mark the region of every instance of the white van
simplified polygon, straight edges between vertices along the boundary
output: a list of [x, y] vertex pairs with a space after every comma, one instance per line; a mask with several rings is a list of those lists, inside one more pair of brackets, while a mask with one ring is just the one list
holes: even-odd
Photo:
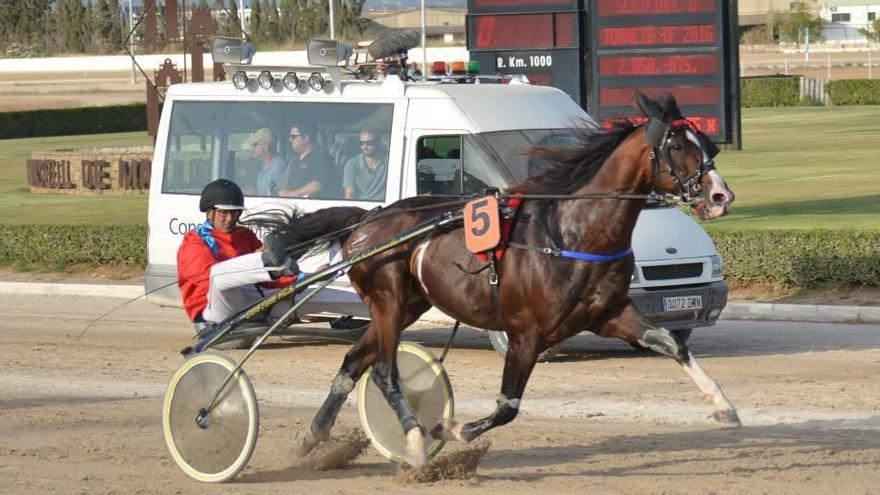
[[[507, 187], [525, 178], [535, 164], [519, 152], [527, 145], [563, 143], [571, 136], [567, 128], [575, 120], [593, 120], [564, 93], [554, 88], [517, 84], [475, 84], [436, 81], [404, 82], [394, 76], [381, 81], [342, 80], [336, 70], [244, 67], [237, 69], [232, 82], [176, 84], [170, 87], [165, 99], [153, 161], [148, 219], [149, 231], [146, 288], [150, 302], [166, 305], [181, 305], [176, 283], [176, 252], [184, 234], [205, 220], [198, 207], [200, 191], [207, 182], [221, 177], [236, 181], [245, 192], [247, 210], [255, 211], [283, 204], [309, 211], [339, 205], [355, 205], [369, 209], [415, 195], [468, 195], [489, 187]], [[632, 241], [637, 265], [632, 280], [631, 298], [650, 319], [689, 335], [691, 328], [714, 324], [727, 301], [727, 288], [723, 278], [721, 261], [710, 238], [694, 220], [674, 207], [649, 207], [640, 215]], [[315, 142], [330, 155], [331, 166], [325, 171], [320, 192], [306, 198], [283, 197], [284, 182], [268, 194], [257, 194], [256, 177], [261, 166], [247, 144], [248, 135], [265, 127], [278, 137], [274, 151], [288, 161], [294, 156], [288, 138], [292, 126], [309, 122], [316, 130]], [[383, 195], [367, 199], [345, 199], [341, 185], [344, 163], [358, 156], [361, 129], [372, 129], [388, 168]], [[367, 309], [342, 277], [305, 307], [305, 314], [328, 313], [368, 317]], [[493, 343], [503, 352], [503, 334], [496, 333]], [[425, 316], [429, 319], [447, 318], [435, 309]], [[305, 261], [304, 268], [326, 262], [326, 259]]]

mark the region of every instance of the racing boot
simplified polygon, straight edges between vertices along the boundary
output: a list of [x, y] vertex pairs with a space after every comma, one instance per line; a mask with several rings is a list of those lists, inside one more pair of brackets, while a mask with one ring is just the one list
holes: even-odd
[[276, 279], [281, 276], [290, 276], [297, 275], [300, 271], [296, 262], [288, 254], [284, 243], [281, 238], [274, 234], [270, 233], [265, 235], [263, 240], [264, 248], [262, 255], [264, 266], [270, 270], [271, 278]]

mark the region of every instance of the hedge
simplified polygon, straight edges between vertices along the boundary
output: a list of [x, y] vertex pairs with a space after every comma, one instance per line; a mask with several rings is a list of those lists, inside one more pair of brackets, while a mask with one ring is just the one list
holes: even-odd
[[[880, 286], [880, 232], [843, 230], [746, 230], [712, 232], [712, 237], [725, 262], [725, 276], [729, 280], [746, 284], [754, 282], [771, 283], [792, 287], [807, 288], [837, 286]], [[142, 225], [116, 226], [0, 225], [0, 264], [26, 264], [46, 267], [120, 265], [143, 268], [146, 264], [147, 227]]]
[[772, 76], [768, 77], [741, 78], [740, 91], [741, 107], [762, 107], [795, 106], [804, 104], [799, 100], [799, 76]]
[[807, 288], [837, 286], [880, 286], [880, 232], [875, 231], [827, 230], [745, 230], [714, 232], [710, 234], [725, 262], [725, 276], [730, 280], [746, 283], [753, 282], [769, 282], [791, 287]]
[[146, 252], [147, 228], [143, 225], [121, 226], [67, 225], [0, 225], [0, 264], [15, 264], [36, 265], [47, 268], [62, 267], [73, 265], [97, 266], [118, 264], [140, 267], [146, 267]]
[[880, 105], [880, 80], [876, 79], [849, 79], [847, 80], [833, 80], [828, 82], [826, 87], [831, 99], [832, 105]]
[[111, 106], [6, 112], [0, 113], [0, 139], [70, 135], [98, 134], [137, 131], [146, 131], [146, 104], [130, 104]]

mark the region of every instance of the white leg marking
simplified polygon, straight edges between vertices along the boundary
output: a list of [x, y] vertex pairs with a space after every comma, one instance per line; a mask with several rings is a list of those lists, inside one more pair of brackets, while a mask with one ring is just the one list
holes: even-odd
[[720, 387], [703, 369], [689, 350], [688, 352], [688, 362], [681, 364], [685, 371], [693, 380], [713, 405], [715, 410], [713, 414], [716, 420], [727, 423], [739, 426], [741, 424], [737, 416], [735, 408], [727, 398]]
[[414, 265], [416, 278], [419, 282], [422, 289], [426, 296], [430, 293], [423, 281], [422, 270], [425, 253], [431, 241], [430, 237], [429, 239], [420, 244], [416, 248], [416, 255]]
[[420, 427], [414, 427], [409, 430], [406, 435], [407, 442], [406, 447], [405, 461], [413, 467], [418, 468], [425, 467], [428, 463], [428, 459], [426, 453], [426, 441]]

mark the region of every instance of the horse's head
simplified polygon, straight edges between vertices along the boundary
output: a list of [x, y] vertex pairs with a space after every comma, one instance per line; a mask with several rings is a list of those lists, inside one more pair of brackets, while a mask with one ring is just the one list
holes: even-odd
[[645, 129], [645, 139], [653, 149], [650, 155], [653, 185], [655, 189], [677, 194], [696, 211], [702, 220], [714, 219], [727, 214], [735, 196], [715, 167], [713, 159], [719, 150], [713, 142], [689, 121], [683, 117], [673, 96], [667, 93], [658, 94], [653, 101], [640, 92], [635, 92], [638, 106], [648, 119]]

